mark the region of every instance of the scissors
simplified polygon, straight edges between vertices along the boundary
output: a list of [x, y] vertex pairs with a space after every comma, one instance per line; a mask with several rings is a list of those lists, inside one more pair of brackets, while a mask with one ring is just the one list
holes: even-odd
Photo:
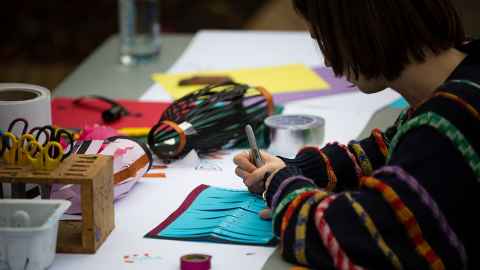
[[22, 125], [21, 130], [22, 130], [19, 137], [18, 135], [17, 138], [19, 138], [23, 135], [29, 133], [28, 130], [29, 124], [27, 120], [23, 118], [15, 118], [9, 125], [7, 131], [14, 134], [14, 130], [17, 125], [17, 123], [20, 123]]
[[60, 163], [63, 159], [64, 155], [63, 148], [60, 143], [54, 141], [50, 141], [44, 145], [40, 144], [36, 140], [32, 140], [27, 146], [29, 149], [25, 151], [27, 158], [35, 169], [39, 169], [52, 170], [56, 168]]
[[9, 132], [5, 132], [1, 137], [0, 149], [0, 153], [2, 153], [3, 158], [6, 163], [12, 165], [16, 164], [23, 165], [28, 164], [28, 160], [26, 156], [26, 152], [29, 151], [29, 145], [36, 139], [30, 134], [24, 134], [18, 139], [13, 133]]
[[[60, 128], [56, 128], [50, 125], [47, 125], [40, 128], [32, 129], [31, 132], [36, 133], [35, 138], [37, 142], [39, 142], [41, 134], [44, 134], [46, 138], [45, 143], [43, 144], [44, 148], [49, 142], [55, 142], [59, 143], [62, 147], [62, 162], [66, 158], [73, 152], [74, 144], [74, 139], [72, 134], [68, 131], [64, 129]], [[68, 147], [68, 152], [63, 153], [63, 152]], [[62, 146], [65, 142], [66, 147]]]

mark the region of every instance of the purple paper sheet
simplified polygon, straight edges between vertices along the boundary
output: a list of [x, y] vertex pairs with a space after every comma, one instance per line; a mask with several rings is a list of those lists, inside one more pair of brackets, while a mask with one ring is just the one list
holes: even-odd
[[297, 92], [290, 93], [274, 94], [273, 96], [275, 104], [283, 104], [292, 101], [305, 99], [323, 96], [333, 95], [335, 94], [353, 92], [359, 89], [355, 87], [351, 87], [351, 83], [350, 83], [342, 77], [342, 78], [335, 77], [335, 75], [331, 69], [326, 67], [317, 67], [312, 69], [331, 86], [329, 89], [322, 89], [324, 90]]

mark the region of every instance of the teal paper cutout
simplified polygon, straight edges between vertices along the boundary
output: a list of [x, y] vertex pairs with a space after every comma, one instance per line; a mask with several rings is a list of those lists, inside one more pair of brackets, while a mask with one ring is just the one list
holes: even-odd
[[272, 224], [270, 220], [262, 220], [258, 214], [261, 210], [267, 207], [264, 201], [260, 198], [247, 191], [227, 189], [216, 187], [208, 187], [199, 194], [188, 208], [170, 224], [156, 235], [155, 238], [166, 238], [183, 240], [216, 242], [240, 244], [267, 245], [274, 245], [275, 239], [272, 230]]

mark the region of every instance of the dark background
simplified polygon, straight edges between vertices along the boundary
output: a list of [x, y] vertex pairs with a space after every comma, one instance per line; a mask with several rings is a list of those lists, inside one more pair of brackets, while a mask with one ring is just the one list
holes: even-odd
[[[38, 84], [52, 89], [86, 57], [107, 38], [118, 31], [117, 0], [90, 0], [76, 1], [54, 0], [17, 0], [15, 1], [4, 1], [0, 10], [0, 34], [0, 82], [21, 82]], [[163, 32], [193, 33], [200, 29], [212, 28], [217, 29], [297, 30], [304, 30], [303, 24], [291, 8], [290, 0], [272, 0], [268, 1], [250, 0], [159, 0], [160, 8], [160, 19]], [[480, 33], [480, 0], [453, 0], [458, 7], [467, 29], [470, 34]]]

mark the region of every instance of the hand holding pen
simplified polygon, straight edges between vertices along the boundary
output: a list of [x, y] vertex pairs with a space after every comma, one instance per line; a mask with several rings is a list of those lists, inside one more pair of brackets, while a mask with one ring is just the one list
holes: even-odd
[[250, 145], [250, 151], [240, 153], [234, 157], [234, 162], [237, 166], [235, 173], [242, 178], [244, 183], [248, 188], [250, 192], [257, 194], [262, 194], [265, 190], [266, 186], [265, 184], [268, 177], [281, 168], [285, 167], [285, 163], [279, 158], [264, 152], [260, 152], [257, 146], [253, 131], [251, 127], [247, 125], [246, 128], [246, 132]]

